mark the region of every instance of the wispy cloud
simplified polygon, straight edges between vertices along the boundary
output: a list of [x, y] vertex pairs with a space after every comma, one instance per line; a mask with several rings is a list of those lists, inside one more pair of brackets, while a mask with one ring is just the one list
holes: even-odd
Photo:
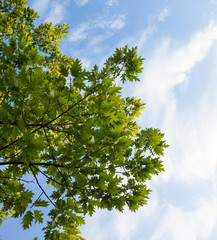
[[63, 6], [60, 4], [59, 4], [55, 3], [57, 4], [52, 4], [51, 9], [49, 12], [49, 13], [45, 21], [46, 22], [52, 22], [54, 24], [60, 23], [64, 18], [64, 10], [65, 10]]
[[105, 26], [106, 26], [111, 29], [122, 29], [124, 27], [125, 23], [125, 15], [118, 15], [117, 17], [113, 17], [115, 18], [110, 21], [106, 22], [105, 21]]
[[184, 211], [183, 209], [176, 207], [172, 205], [168, 205], [166, 213], [161, 219], [158, 224], [150, 240], [160, 239], [163, 240], [170, 240], [174, 239], [178, 240], [189, 239], [193, 240], [202, 239], [210, 239], [209, 237], [212, 231], [215, 226], [217, 218], [217, 199], [207, 200], [203, 200], [199, 201], [198, 206], [195, 210], [189, 211]]
[[69, 0], [65, 0], [61, 1], [57, 0], [56, 1], [46, 0], [35, 0], [33, 4], [33, 8], [38, 12], [39, 16], [44, 17], [44, 22], [52, 22], [53, 24], [57, 24], [64, 20], [64, 18], [66, 11], [66, 7], [69, 3]]
[[[138, 39], [137, 41], [136, 39], [136, 44], [134, 45], [138, 46], [138, 48], [140, 51], [146, 42], [149, 36], [154, 32], [156, 28], [153, 26], [148, 26], [141, 34], [139, 38]], [[135, 42], [135, 39], [134, 40]]]
[[[212, 86], [206, 89], [194, 103], [189, 102], [182, 111], [178, 108], [177, 103], [182, 104], [180, 101], [181, 93], [177, 94], [177, 89], [183, 89], [183, 98], [186, 91], [190, 91], [193, 99], [196, 90], [192, 89], [188, 86], [194, 67], [207, 57], [210, 51], [212, 45], [217, 39], [217, 25], [211, 23], [209, 26], [194, 34], [188, 43], [174, 49], [170, 47], [170, 39], [163, 40], [160, 47], [153, 53], [145, 63], [144, 75], [142, 77], [142, 81], [134, 91], [134, 95], [141, 97], [147, 104], [147, 108], [140, 122], [149, 121], [162, 128], [166, 135], [168, 141], [171, 146], [166, 152], [165, 161], [166, 173], [161, 175], [166, 180], [173, 177], [182, 181], [189, 182], [208, 179], [214, 184], [217, 180], [216, 177], [217, 159], [215, 151], [215, 141], [217, 129], [217, 125], [216, 121], [217, 117], [217, 99], [213, 89], [216, 89], [217, 85], [213, 79], [215, 79], [215, 74], [208, 72], [209, 79], [198, 79], [198, 81], [214, 81], [208, 85]], [[157, 122], [153, 121], [157, 118]]]
[[[122, 214], [115, 211], [110, 212], [104, 211], [97, 211], [93, 217], [87, 218], [86, 225], [82, 227], [85, 233], [85, 237], [88, 239], [94, 239], [99, 240], [103, 239], [107, 240], [112, 239], [128, 240], [135, 239], [142, 240], [146, 239], [150, 240], [154, 240], [158, 239], [163, 240], [178, 240], [189, 239], [193, 240], [202, 239], [211, 239], [210, 236], [217, 222], [217, 199], [216, 197], [208, 199], [206, 196], [195, 201], [194, 206], [188, 209], [185, 209], [180, 206], [177, 206], [169, 202], [161, 195], [157, 195], [157, 187], [149, 202], [149, 204], [141, 208], [138, 212], [134, 213], [131, 212], [126, 208]], [[161, 188], [160, 183], [158, 183], [158, 187]], [[89, 231], [85, 231], [86, 228]], [[96, 235], [96, 230], [98, 234]]]
[[[92, 217], [88, 217], [86, 223], [82, 228], [85, 231], [81, 231], [86, 233], [84, 237], [88, 239], [102, 240], [108, 240], [112, 239], [125, 240], [139, 239], [143, 240], [148, 238], [141, 236], [142, 228], [143, 230], [145, 225], [147, 229], [146, 233], [149, 232], [148, 228], [149, 224], [154, 222], [159, 217], [158, 215], [159, 211], [157, 198], [156, 197], [152, 199], [149, 205], [142, 207], [139, 211], [135, 213], [129, 211], [126, 207], [123, 213], [115, 211], [111, 211], [101, 210], [96, 212]], [[148, 220], [146, 223], [146, 218]]]
[[[201, 99], [194, 99], [197, 103], [196, 105], [189, 102], [189, 106], [184, 111], [180, 111], [177, 107], [170, 107], [168, 104], [165, 114], [166, 115], [164, 122], [164, 129], [167, 134], [168, 140], [171, 144], [171, 148], [165, 158], [165, 165], [166, 169], [165, 178], [168, 179], [173, 177], [189, 184], [202, 180], [209, 180], [212, 185], [216, 186], [216, 180], [217, 157], [215, 152], [217, 125], [216, 121], [217, 117], [217, 106], [215, 103], [217, 100], [216, 96], [212, 99], [209, 95], [213, 95], [213, 90], [210, 89], [207, 93], [201, 93]], [[217, 85], [212, 84], [213, 88], [217, 87]]]
[[33, 4], [33, 9], [41, 16], [48, 8], [50, 4], [50, 0], [35, 0]]
[[217, 0], [211, 0], [212, 5], [213, 4], [217, 4]]
[[[45, 19], [45, 22], [52, 22], [53, 24], [57, 24], [64, 20], [64, 17], [67, 9], [66, 8], [69, 3], [69, 1], [68, 0], [62, 1], [61, 2], [57, 0], [58, 1], [49, 2], [49, 11], [46, 13], [47, 15]], [[49, 1], [47, 0], [44, 2]], [[46, 7], [48, 8], [47, 4]]]
[[75, 1], [77, 5], [82, 6], [83, 6], [88, 3], [88, 0], [73, 0]]
[[175, 49], [170, 49], [170, 38], [163, 39], [152, 55], [149, 60], [145, 64], [145, 68], [143, 76], [142, 87], [140, 86], [135, 90], [135, 94], [144, 95], [152, 102], [156, 105], [160, 106], [169, 100], [168, 95], [175, 86], [184, 82], [189, 78], [187, 78], [194, 66], [200, 61], [207, 55], [212, 44], [217, 38], [217, 25], [212, 23], [207, 27], [201, 31], [194, 34], [194, 35], [188, 43]]
[[84, 23], [81, 24], [80, 27], [74, 30], [70, 33], [69, 40], [70, 41], [74, 42], [83, 40], [87, 38], [89, 34], [90, 34], [96, 30], [99, 29], [106, 31], [114, 30], [118, 30], [124, 27], [125, 23], [125, 15], [120, 14], [120, 15], [113, 16], [112, 19], [108, 20], [101, 17], [95, 20], [94, 20]]
[[80, 58], [82, 65], [83, 68], [87, 69], [91, 67], [91, 60], [85, 57], [81, 58]]
[[118, 4], [118, 0], [108, 0], [106, 3], [107, 6], [111, 6], [116, 5]]
[[71, 42], [75, 42], [80, 41], [86, 39], [88, 30], [88, 23], [84, 24], [81, 24], [79, 28], [71, 32], [69, 38], [68, 38]]
[[[166, 171], [151, 182], [155, 186], [162, 183], [162, 179], [170, 186], [171, 179], [186, 185], [192, 186], [192, 191], [196, 191], [193, 187], [200, 186], [201, 182], [207, 181], [209, 186], [212, 188], [212, 193], [217, 191], [216, 177], [217, 161], [217, 157], [215, 152], [217, 125], [216, 121], [217, 117], [217, 101], [216, 90], [217, 86], [216, 77], [217, 72], [216, 67], [217, 61], [217, 57], [210, 59], [211, 49], [217, 53], [217, 25], [212, 23], [200, 31], [194, 33], [188, 42], [180, 45], [175, 48], [171, 48], [171, 38], [164, 39], [160, 45], [151, 55], [145, 63], [145, 70], [142, 78], [144, 82], [139, 85], [134, 94], [144, 99], [147, 103], [147, 108], [140, 122], [149, 121], [160, 127], [166, 134], [167, 141], [171, 146], [166, 152], [164, 164]], [[187, 210], [181, 207], [186, 204], [182, 198], [182, 203], [179, 207], [171, 203], [168, 196], [166, 196], [168, 202], [166, 210], [162, 212], [155, 229], [152, 234], [150, 240], [159, 239], [166, 240], [175, 239], [179, 240], [186, 239], [210, 239], [210, 235], [217, 223], [217, 199], [210, 199], [205, 192], [203, 198], [201, 193], [200, 197], [193, 203], [194, 207]], [[215, 66], [210, 69], [206, 69], [207, 73], [206, 79], [201, 78], [199, 73], [197, 81], [192, 77], [192, 73], [196, 67], [204, 65], [203, 63]], [[203, 87], [198, 94], [197, 86], [202, 82]], [[191, 101], [187, 102], [186, 98], [187, 94], [191, 94]], [[158, 119], [156, 122], [152, 119]]]
[[158, 21], [162, 22], [163, 20], [164, 22], [165, 18], [169, 16], [169, 9], [168, 8], [164, 8], [157, 17]]

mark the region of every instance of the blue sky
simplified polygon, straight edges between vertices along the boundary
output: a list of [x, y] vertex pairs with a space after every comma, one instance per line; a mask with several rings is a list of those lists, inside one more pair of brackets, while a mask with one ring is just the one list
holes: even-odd
[[[82, 227], [83, 236], [90, 240], [181, 240], [185, 239], [194, 240], [208, 239], [213, 240], [217, 239], [217, 153], [216, 149], [217, 121], [217, 0], [211, 0], [78, 0], [32, 0], [28, 3], [37, 11], [41, 17], [39, 21], [51, 21], [55, 24], [65, 22], [70, 25], [68, 38], [63, 41], [61, 48], [64, 54], [81, 59], [84, 68], [89, 68], [95, 64], [102, 66], [103, 62], [116, 48], [128, 44], [132, 46], [138, 45], [140, 55], [145, 58], [144, 67], [140, 83], [126, 84], [123, 94], [141, 98], [146, 104], [146, 108], [138, 122], [143, 127], [156, 127], [162, 130], [170, 147], [165, 154], [164, 159], [165, 172], [153, 178], [148, 184], [152, 191], [148, 205], [139, 209], [137, 213], [132, 213], [127, 210], [123, 213], [99, 211], [92, 217], [87, 217], [86, 225]], [[16, 227], [16, 239], [30, 239], [39, 228], [33, 229], [23, 234], [20, 225], [10, 221], [8, 223], [4, 223], [0, 229], [2, 240], [12, 240], [12, 228]]]

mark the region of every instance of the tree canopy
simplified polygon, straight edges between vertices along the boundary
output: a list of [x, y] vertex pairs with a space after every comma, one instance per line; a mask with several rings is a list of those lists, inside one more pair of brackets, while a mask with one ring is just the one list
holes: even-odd
[[[0, 223], [8, 217], [21, 218], [21, 223], [24, 230], [28, 228], [33, 224], [47, 222], [43, 230], [45, 239], [84, 239], [80, 236], [79, 225], [84, 224], [84, 218], [86, 214], [92, 215], [96, 209], [116, 209], [122, 213], [126, 205], [133, 211], [146, 204], [150, 190], [146, 187], [146, 182], [155, 174], [159, 174], [164, 169], [160, 158], [168, 146], [163, 139], [164, 135], [157, 129], [149, 128], [141, 129], [137, 124], [136, 119], [144, 108], [144, 104], [136, 97], [122, 97], [121, 93], [122, 87], [118, 86], [117, 79], [123, 83], [127, 81], [139, 81], [139, 75], [142, 71], [143, 59], [137, 55], [137, 48], [124, 47], [116, 50], [113, 55], [106, 60], [103, 68], [99, 69], [96, 65], [89, 71], [83, 69], [81, 62], [77, 59], [63, 55], [58, 46], [61, 41], [67, 34], [68, 24], [54, 25], [50, 23], [44, 23], [37, 26], [33, 23], [38, 16], [36, 12], [28, 6], [26, 0], [0, 0], [0, 7], [0, 154]], [[48, 216], [46, 216], [44, 209], [48, 209]]]

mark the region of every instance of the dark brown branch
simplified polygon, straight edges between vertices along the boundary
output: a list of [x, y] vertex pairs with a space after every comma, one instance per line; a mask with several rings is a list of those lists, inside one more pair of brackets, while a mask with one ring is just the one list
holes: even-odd
[[[73, 123], [61, 123], [51, 124], [35, 123], [31, 123], [27, 124], [26, 122], [25, 127], [41, 127], [43, 128], [48, 127], [46, 128], [51, 127], [68, 127], [73, 126]], [[84, 114], [76, 115], [73, 116], [69, 114], [69, 116], [73, 118], [78, 117], [92, 116], [93, 115], [97, 113], [95, 112], [93, 113], [88, 113]], [[17, 122], [13, 122], [9, 124], [11, 126], [15, 126], [19, 127], [19, 123]], [[0, 121], [0, 125], [4, 125], [4, 121]]]
[[[72, 126], [72, 123], [64, 123], [60, 124], [62, 123], [56, 124], [39, 124], [33, 123], [31, 124], [27, 124], [24, 126], [29, 127], [42, 127], [40, 128], [49, 127], [68, 127]], [[18, 126], [20, 125], [16, 122], [12, 122], [14, 123], [11, 123], [8, 125], [13, 126]], [[0, 121], [0, 125], [2, 125], [5, 123], [2, 121]]]
[[[65, 179], [64, 175], [62, 173], [59, 169], [60, 168], [56, 167], [58, 171], [62, 177], [65, 182], [66, 183], [67, 183], [67, 179]], [[71, 197], [77, 202], [74, 196], [71, 192], [70, 188], [66, 186], [66, 187], [68, 190]]]
[[97, 150], [87, 155], [86, 155], [80, 159], [80, 161], [85, 159], [95, 154], [100, 151], [104, 148], [110, 145], [105, 145], [103, 146]]
[[44, 127], [43, 129], [47, 142], [47, 143], [50, 148], [50, 143], [49, 139], [47, 135], [47, 133]]
[[38, 185], [39, 187], [50, 202], [54, 207], [56, 207], [52, 200], [50, 198], [46, 193], [40, 184], [31, 166], [30, 167], [30, 168]]
[[30, 163], [28, 164], [24, 162], [18, 161], [9, 161], [7, 162], [0, 162], [0, 165], [11, 165], [9, 164], [16, 165], [24, 165], [35, 166], [39, 165], [37, 166], [48, 166], [61, 167], [65, 167], [64, 165], [52, 163]]
[[0, 186], [1, 191], [7, 196], [9, 196], [9, 194], [5, 192], [5, 190]]
[[0, 178], [11, 179], [21, 181], [27, 183], [34, 183], [34, 180], [26, 180], [19, 178], [12, 177], [0, 176]]
[[111, 144], [107, 145], [103, 145], [102, 147], [95, 151], [87, 155], [86, 155], [80, 159], [80, 161], [89, 157], [97, 153], [103, 149], [110, 146], [114, 144], [112, 141]]
[[39, 196], [34, 202], [30, 208], [32, 208], [35, 204], [41, 197], [43, 195], [43, 191]]
[[116, 79], [119, 75], [120, 77], [120, 75], [124, 68], [124, 64], [122, 64], [122, 66], [114, 77]]
[[0, 149], [0, 151], [5, 149], [9, 147], [19, 141], [22, 137], [19, 137], [19, 138], [9, 144], [6, 145]]
[[74, 186], [69, 186], [61, 183], [50, 177], [38, 168], [36, 166], [32, 166], [35, 168], [48, 179], [62, 186], [68, 187], [72, 187]]
[[19, 151], [19, 152], [14, 155], [9, 157], [8, 155], [7, 157], [5, 156], [6, 160], [7, 159], [15, 158], [16, 157], [21, 153], [22, 153], [22, 152], [25, 148]]
[[[84, 100], [90, 95], [95, 92], [97, 87], [95, 87], [92, 91], [87, 94], [81, 99], [70, 107], [65, 111], [58, 115], [57, 117], [50, 121], [45, 124], [45, 126], [46, 126], [50, 124], [56, 120], [58, 119], [69, 111], [74, 107], [78, 105], [78, 104]], [[33, 133], [43, 128], [44, 126], [42, 127], [40, 127], [32, 131], [32, 133]]]

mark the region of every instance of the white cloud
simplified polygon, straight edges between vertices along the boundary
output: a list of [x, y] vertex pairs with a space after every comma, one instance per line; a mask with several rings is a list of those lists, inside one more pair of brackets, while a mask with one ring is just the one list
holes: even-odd
[[169, 9], [168, 8], [164, 8], [157, 17], [158, 21], [162, 22], [163, 20], [164, 22], [165, 18], [169, 16]]
[[68, 37], [69, 41], [75, 42], [80, 41], [86, 39], [87, 35], [87, 31], [89, 26], [87, 25], [89, 24], [82, 24], [79, 28], [70, 33], [70, 36]]
[[174, 205], [169, 205], [166, 211], [166, 213], [161, 219], [157, 225], [155, 230], [152, 236], [149, 240], [161, 239], [162, 240], [171, 240], [175, 239], [178, 240], [189, 239], [193, 240], [202, 239], [208, 239], [211, 233], [215, 226], [217, 218], [217, 198], [212, 200], [201, 200], [198, 205], [197, 209], [190, 211], [184, 211], [183, 209], [173, 206]]
[[211, 0], [212, 5], [213, 4], [217, 4], [217, 1], [215, 0]]
[[100, 18], [96, 20], [98, 21], [94, 21], [94, 28], [98, 27], [102, 29], [120, 29], [124, 27], [125, 25], [125, 15], [121, 14], [117, 15], [116, 15], [111, 18], [111, 20], [104, 19]]
[[82, 62], [82, 67], [86, 69], [90, 68], [91, 66], [91, 60], [87, 58], [83, 57], [84, 58], [80, 58], [81, 64]]
[[49, 12], [47, 14], [47, 18], [46, 16], [45, 22], [52, 22], [53, 24], [57, 24], [64, 20], [64, 19], [66, 8], [69, 3], [69, 2], [70, 1], [66, 0], [61, 2], [58, 1], [54, 1], [50, 4], [49, 8]]
[[76, 4], [80, 6], [83, 6], [88, 3], [88, 0], [75, 0]]
[[[129, 211], [126, 207], [123, 213], [115, 211], [111, 211], [101, 210], [97, 211], [92, 217], [88, 217], [84, 226], [83, 225], [81, 231], [85, 233], [84, 237], [87, 239], [104, 240], [116, 239], [121, 240], [126, 240], [139, 239], [137, 238], [141, 233], [141, 229], [143, 229], [145, 225], [148, 229], [149, 223], [153, 224], [159, 216], [158, 202], [156, 196], [155, 196], [149, 204], [143, 207], [136, 213]], [[141, 240], [146, 239], [145, 237]], [[97, 236], [96, 234], [97, 231]]]
[[[92, 217], [88, 217], [85, 226], [82, 226], [82, 232], [85, 233], [84, 237], [88, 239], [105, 240], [115, 239], [122, 240], [130, 240], [134, 239], [141, 240], [147, 239], [148, 240], [179, 240], [188, 239], [192, 240], [203, 239], [209, 239], [210, 236], [216, 225], [217, 219], [217, 198], [213, 198], [209, 199], [205, 196], [196, 200], [193, 207], [186, 209], [176, 206], [168, 201], [169, 197], [167, 191], [164, 196], [157, 194], [157, 187], [154, 190], [154, 194], [152, 194], [148, 205], [141, 208], [135, 213], [129, 211], [126, 208], [122, 214], [115, 211], [109, 212], [105, 210], [103, 211], [97, 211]], [[188, 204], [182, 200], [183, 205]], [[160, 182], [156, 186], [161, 187]]]
[[[206, 79], [201, 78], [197, 79], [199, 85], [199, 81], [205, 82], [206, 89], [195, 100], [195, 88], [190, 89], [189, 82], [191, 79], [191, 74], [195, 66], [202, 62], [210, 52], [211, 47], [217, 39], [217, 25], [213, 24], [194, 34], [188, 43], [174, 49], [170, 47], [172, 39], [164, 39], [159, 46], [154, 52], [145, 62], [145, 66], [144, 73], [141, 78], [142, 80], [133, 93], [133, 95], [140, 97], [147, 103], [143, 116], [139, 120], [139, 124], [143, 125], [148, 123], [152, 126], [159, 127], [166, 135], [167, 141], [171, 146], [166, 152], [164, 159], [165, 173], [160, 175], [157, 179], [161, 179], [168, 180], [172, 177], [190, 184], [199, 180], [209, 180], [214, 185], [216, 185], [217, 179], [216, 175], [217, 163], [217, 157], [215, 152], [217, 125], [217, 98], [215, 91], [217, 87], [216, 78], [217, 72], [207, 72]], [[185, 97], [186, 90], [190, 92], [192, 102], [187, 103], [180, 109], [177, 104], [185, 104], [180, 101], [181, 96]], [[215, 65], [213, 69], [217, 68], [213, 61], [209, 63]], [[181, 90], [177, 96], [177, 89]]]
[[47, 18], [46, 18], [45, 22], [53, 22], [51, 23], [56, 24], [60, 22], [64, 19], [64, 7], [62, 5], [58, 4], [55, 4], [52, 6]]
[[141, 82], [143, 86], [139, 86], [135, 91], [134, 94], [141, 96], [145, 96], [156, 106], [160, 106], [166, 102], [170, 101], [169, 94], [173, 89], [177, 85], [183, 83], [188, 79], [187, 77], [195, 65], [200, 61], [207, 55], [210, 48], [212, 44], [217, 38], [217, 26], [211, 23], [209, 26], [201, 31], [194, 34], [189, 43], [174, 50], [170, 48], [170, 39], [165, 39], [160, 42], [158, 47], [148, 61], [146, 61], [145, 66], [144, 73], [142, 77], [145, 80]]
[[93, 46], [98, 45], [104, 41], [104, 40], [110, 36], [110, 34], [103, 34], [99, 35], [91, 36], [91, 38], [88, 44], [89, 47]]
[[[217, 125], [216, 121], [217, 117], [217, 104], [212, 105], [212, 110], [210, 107], [211, 103], [209, 98], [205, 95], [201, 96], [202, 100], [198, 99], [198, 104], [193, 108], [187, 109], [183, 112], [178, 111], [174, 106], [173, 110], [168, 104], [165, 115], [164, 126], [165, 131], [171, 146], [168, 154], [165, 158], [165, 163], [166, 171], [165, 178], [174, 177], [190, 184], [199, 180], [210, 180], [215, 186], [217, 181], [216, 177], [217, 159], [216, 153], [214, 150], [216, 147], [216, 139]], [[213, 88], [217, 87], [216, 85], [212, 85]], [[207, 94], [211, 93], [210, 90]], [[217, 102], [217, 99], [213, 100]]]
[[139, 40], [137, 40], [135, 45], [138, 46], [138, 49], [141, 50], [147, 40], [148, 36], [149, 36], [155, 31], [155, 27], [154, 26], [150, 26], [146, 28], [142, 33], [139, 38]]
[[117, 5], [118, 5], [118, 0], [108, 0], [106, 3], [106, 5], [110, 6]]
[[112, 20], [108, 22], [108, 28], [115, 29], [122, 29], [125, 25], [125, 15], [118, 15], [117, 17]]
[[99, 30], [104, 30], [104, 32], [103, 34], [108, 37], [111, 34], [107, 32], [110, 31], [119, 30], [124, 27], [125, 23], [125, 15], [120, 14], [120, 15], [113, 16], [111, 20], [101, 18], [97, 18], [96, 20], [91, 21], [81, 24], [80, 27], [71, 32], [69, 37], [69, 41], [75, 42], [79, 41], [84, 40], [88, 37], [89, 33], [91, 35], [94, 31]]
[[50, 0], [35, 0], [33, 4], [33, 9], [40, 15], [44, 14], [44, 13], [48, 8], [50, 4]]

